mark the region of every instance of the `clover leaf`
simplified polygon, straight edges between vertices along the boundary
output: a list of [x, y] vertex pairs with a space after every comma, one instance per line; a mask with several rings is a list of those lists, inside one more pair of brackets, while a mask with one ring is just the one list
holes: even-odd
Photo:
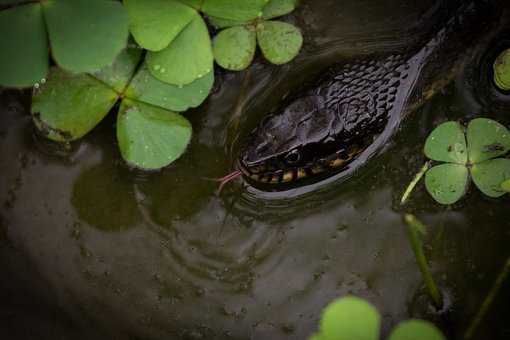
[[226, 28], [219, 33], [213, 40], [213, 49], [214, 57], [217, 63], [224, 68], [229, 70], [238, 71], [246, 68], [250, 65], [253, 58], [257, 42], [265, 58], [273, 64], [283, 64], [292, 60], [299, 52], [303, 43], [303, 38], [299, 29], [293, 25], [283, 22], [269, 19], [284, 15], [294, 10], [296, 4], [296, 0], [270, 0], [263, 9], [260, 16], [253, 20], [243, 21], [214, 17], [210, 18], [211, 22], [218, 28]]
[[504, 181], [510, 179], [510, 159], [496, 158], [505, 154], [510, 150], [510, 133], [506, 127], [493, 120], [485, 118], [478, 118], [471, 121], [465, 131], [464, 127], [457, 122], [447, 122], [440, 125], [428, 136], [424, 149], [425, 155], [432, 160], [445, 163], [430, 168], [425, 175], [425, 183], [427, 190], [436, 201], [441, 204], [452, 204], [458, 201], [465, 193], [469, 183], [470, 174], [475, 185], [487, 196], [496, 198], [502, 196], [505, 192], [501, 186]]
[[[377, 310], [369, 303], [362, 299], [351, 296], [346, 296], [331, 303], [325, 308], [319, 326], [319, 331], [310, 338], [310, 340], [375, 340], [379, 339], [381, 318]], [[426, 321], [410, 319], [401, 323], [390, 333], [389, 340], [445, 340], [445, 338], [439, 330], [432, 324]]]
[[145, 64], [138, 66], [141, 58], [141, 51], [134, 47], [122, 52], [112, 65], [94, 73], [73, 74], [57, 67], [51, 68], [47, 82], [34, 91], [31, 110], [35, 124], [47, 138], [60, 142], [69, 142], [80, 138], [92, 130], [109, 112], [117, 101], [121, 100], [117, 123], [117, 137], [122, 157], [131, 165], [144, 169], [158, 169], [172, 163], [185, 151], [191, 136], [191, 125], [185, 118], [173, 111], [184, 111], [201, 103], [207, 96], [213, 84], [213, 76], [212, 72], [188, 85], [179, 87], [161, 82], [152, 77]]
[[2, 3], [9, 8], [0, 12], [0, 30], [6, 34], [0, 34], [0, 45], [2, 49], [0, 56], [0, 85], [15, 87], [25, 87], [32, 86], [45, 78], [49, 68], [48, 51], [51, 45], [51, 54], [56, 63], [63, 69], [74, 72], [93, 72], [112, 63], [115, 58], [126, 45], [128, 36], [128, 18], [122, 5], [118, 1], [100, 0], [53, 0], [22, 2], [11, 0], [7, 0]]

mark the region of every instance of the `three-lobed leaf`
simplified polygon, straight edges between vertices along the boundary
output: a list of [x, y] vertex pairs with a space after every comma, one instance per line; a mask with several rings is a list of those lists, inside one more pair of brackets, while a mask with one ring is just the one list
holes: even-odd
[[297, 0], [270, 0], [263, 9], [262, 18], [267, 20], [268, 19], [276, 18], [277, 17], [282, 16], [291, 12], [295, 9], [297, 4]]

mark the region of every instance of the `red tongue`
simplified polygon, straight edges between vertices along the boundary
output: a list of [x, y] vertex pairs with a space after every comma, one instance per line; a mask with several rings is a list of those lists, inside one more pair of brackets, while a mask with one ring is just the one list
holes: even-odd
[[237, 170], [225, 176], [214, 180], [220, 183], [219, 187], [218, 194], [220, 194], [224, 186], [231, 181], [242, 175], [242, 172], [239, 170]]

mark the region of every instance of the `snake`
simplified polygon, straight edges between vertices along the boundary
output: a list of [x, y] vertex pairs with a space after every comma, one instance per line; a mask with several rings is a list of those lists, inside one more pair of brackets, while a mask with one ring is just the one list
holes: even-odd
[[283, 184], [299, 185], [307, 179], [323, 179], [340, 172], [364, 152], [386, 128], [391, 117], [403, 117], [416, 110], [436, 93], [450, 83], [463, 67], [465, 58], [461, 57], [478, 38], [484, 36], [485, 28], [490, 27], [492, 9], [483, 0], [460, 4], [422, 44], [398, 53], [390, 53], [343, 61], [331, 65], [320, 76], [287, 100], [274, 111], [263, 118], [253, 131], [248, 135], [237, 159], [237, 172], [222, 179], [230, 180], [238, 175], [243, 176], [249, 183], [277, 188]]

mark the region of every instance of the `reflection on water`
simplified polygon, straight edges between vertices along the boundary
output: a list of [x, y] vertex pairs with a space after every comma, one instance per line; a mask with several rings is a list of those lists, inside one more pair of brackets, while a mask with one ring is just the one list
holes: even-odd
[[[418, 30], [432, 18], [441, 18], [444, 2], [354, 1], [345, 3], [329, 0], [306, 2], [292, 19], [305, 28], [308, 45], [295, 63], [279, 68], [259, 62], [252, 67], [248, 80], [243, 73], [224, 73], [215, 94], [199, 109], [185, 113], [193, 123], [195, 136], [188, 152], [172, 166], [156, 173], [142, 174], [129, 170], [119, 158], [114, 133], [114, 116], [106, 120], [79, 144], [69, 158], [41, 150], [32, 135], [25, 96], [11, 92], [1, 93], [0, 164], [0, 263], [29, 262], [26, 272], [30, 280], [20, 280], [20, 286], [33, 290], [58, 312], [71, 319], [74, 329], [97, 329], [95, 338], [148, 339], [303, 339], [315, 329], [322, 308], [335, 297], [351, 293], [368, 299], [382, 312], [385, 333], [400, 320], [414, 316], [432, 317], [424, 312], [418, 295], [423, 284], [409, 245], [402, 219], [403, 208], [398, 205], [400, 194], [423, 163], [422, 144], [436, 123], [483, 114], [510, 126], [510, 115], [504, 112], [509, 98], [499, 96], [488, 99], [485, 91], [491, 86], [475, 79], [485, 54], [480, 51], [475, 61], [451, 84], [403, 122], [397, 135], [387, 144], [385, 152], [342, 183], [300, 197], [275, 200], [237, 181], [218, 196], [216, 184], [209, 180], [229, 172], [236, 149], [225, 154], [225, 143], [246, 135], [262, 116], [273, 109], [287, 93], [330, 62], [348, 56], [397, 50], [428, 36], [428, 29]], [[434, 274], [453, 300], [446, 327], [453, 339], [462, 334], [508, 255], [509, 232], [508, 199], [487, 200], [476, 189], [469, 192], [466, 199], [449, 209], [436, 205], [419, 184], [406, 210], [418, 215], [430, 228], [427, 251]], [[509, 330], [505, 318], [510, 290], [505, 288], [479, 331], [491, 339], [508, 339]], [[239, 130], [227, 128], [233, 119], [238, 121]]]

